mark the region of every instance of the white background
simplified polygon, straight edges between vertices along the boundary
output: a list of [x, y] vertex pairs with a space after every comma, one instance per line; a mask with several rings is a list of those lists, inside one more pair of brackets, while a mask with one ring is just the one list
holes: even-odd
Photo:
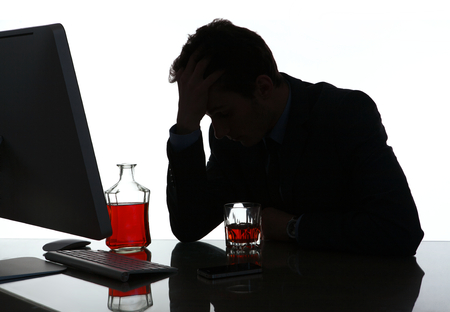
[[[234, 24], [255, 30], [266, 40], [278, 63], [279, 70], [306, 81], [315, 82], [326, 81], [339, 87], [363, 90], [373, 98], [377, 104], [394, 150], [406, 174], [418, 208], [426, 240], [450, 240], [450, 200], [448, 196], [450, 189], [450, 108], [450, 8], [444, 1], [403, 1], [389, 0], [367, 1], [336, 0], [220, 1], [82, 1], [29, 1], [15, 0], [0, 4], [0, 31], [60, 22], [65, 27], [69, 42], [104, 188], [109, 187], [118, 180], [117, 163], [128, 162], [137, 163], [135, 180], [151, 189], [150, 222], [152, 238], [173, 238], [170, 228], [165, 197], [167, 159], [165, 151], [169, 128], [175, 123], [178, 95], [176, 85], [167, 83], [170, 64], [178, 55], [189, 34], [194, 33], [197, 28], [219, 17], [230, 19]], [[23, 237], [62, 238], [64, 234], [0, 219], [0, 237]], [[223, 239], [223, 230], [220, 226], [207, 237]], [[206, 130], [210, 121], [205, 118], [202, 128]]]

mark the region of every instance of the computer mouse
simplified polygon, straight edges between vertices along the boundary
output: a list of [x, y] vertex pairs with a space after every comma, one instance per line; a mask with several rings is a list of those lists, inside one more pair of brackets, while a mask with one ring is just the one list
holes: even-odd
[[88, 241], [83, 240], [79, 239], [61, 239], [63, 240], [59, 240], [48, 243], [43, 246], [43, 250], [46, 251], [69, 250], [76, 249], [80, 249], [90, 244], [90, 242]]

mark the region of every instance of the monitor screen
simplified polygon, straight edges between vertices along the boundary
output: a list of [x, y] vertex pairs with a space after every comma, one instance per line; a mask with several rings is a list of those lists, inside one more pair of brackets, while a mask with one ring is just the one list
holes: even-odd
[[102, 239], [111, 235], [111, 227], [102, 186], [74, 69], [64, 28], [59, 24], [0, 32], [0, 213], [0, 217], [93, 239]]

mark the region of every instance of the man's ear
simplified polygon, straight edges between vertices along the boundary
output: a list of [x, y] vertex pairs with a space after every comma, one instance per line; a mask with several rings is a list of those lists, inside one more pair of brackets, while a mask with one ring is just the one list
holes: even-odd
[[263, 99], [267, 99], [271, 97], [272, 95], [274, 86], [272, 81], [270, 77], [266, 75], [259, 75], [256, 79], [256, 95], [262, 98]]

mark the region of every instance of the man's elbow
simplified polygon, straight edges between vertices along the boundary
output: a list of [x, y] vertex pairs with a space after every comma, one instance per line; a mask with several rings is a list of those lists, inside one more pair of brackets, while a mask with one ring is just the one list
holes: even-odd
[[199, 234], [195, 229], [191, 229], [183, 223], [181, 224], [176, 224], [172, 219], [171, 222], [171, 226], [172, 232], [174, 235], [180, 242], [184, 243], [188, 243], [197, 241], [201, 239], [204, 235]]
[[399, 255], [408, 256], [412, 256], [416, 254], [417, 249], [419, 246], [423, 238], [424, 234], [424, 232], [420, 229], [415, 231], [413, 232], [415, 233], [410, 233], [407, 238], [399, 239], [397, 242], [397, 246], [399, 254]]
[[396, 231], [389, 237], [387, 237], [388, 240], [385, 244], [386, 248], [384, 253], [392, 255], [403, 256], [415, 256], [417, 249], [421, 242], [424, 235], [424, 233], [420, 227], [414, 229], [404, 230], [406, 229]]

